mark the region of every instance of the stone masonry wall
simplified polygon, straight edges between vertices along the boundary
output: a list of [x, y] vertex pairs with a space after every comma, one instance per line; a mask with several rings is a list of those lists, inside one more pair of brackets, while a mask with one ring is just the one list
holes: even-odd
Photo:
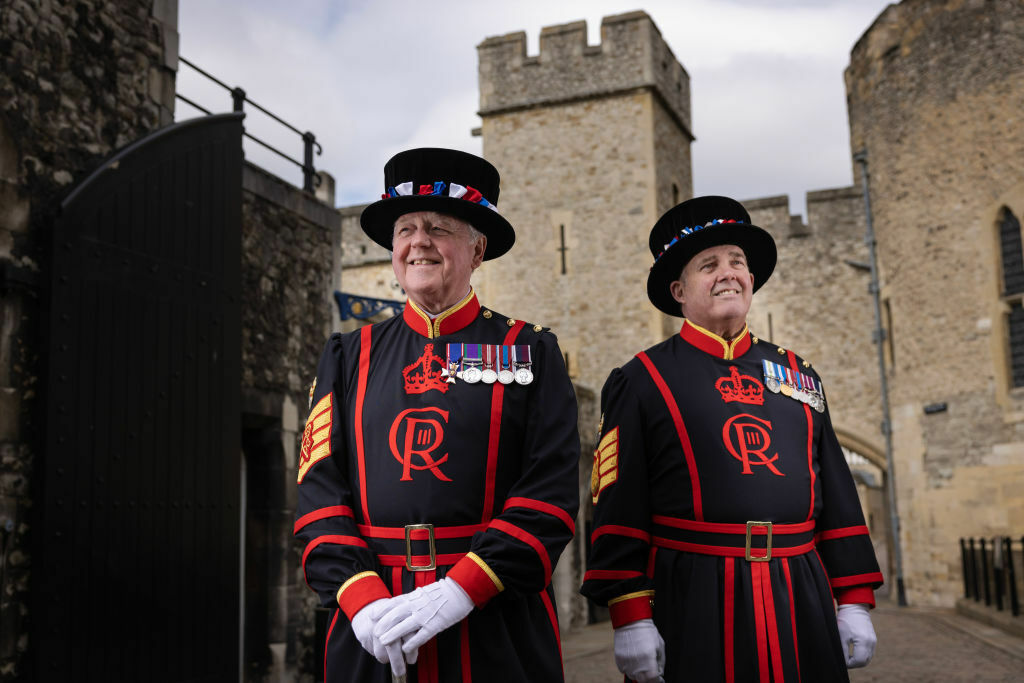
[[587, 47], [584, 22], [542, 29], [540, 55], [526, 58], [523, 33], [488, 39], [479, 46], [482, 130], [485, 157], [497, 166], [503, 179], [499, 208], [517, 230], [517, 244], [507, 256], [481, 267], [480, 288], [487, 304], [508, 315], [552, 327], [569, 357], [569, 371], [578, 383], [598, 393], [609, 371], [662, 338], [663, 317], [647, 302], [645, 285], [651, 257], [646, 245], [650, 225], [671, 205], [673, 184], [681, 200], [691, 193], [688, 77], [646, 13], [638, 12], [603, 19], [601, 45]]
[[484, 117], [508, 110], [556, 104], [642, 88], [653, 90], [663, 105], [686, 131], [690, 130], [690, 101], [689, 78], [649, 16], [645, 12], [637, 11], [602, 19], [600, 45], [588, 47], [585, 21], [542, 28], [539, 53], [536, 57], [527, 57], [525, 32], [519, 32], [487, 39], [478, 46], [480, 83], [480, 114]]
[[[995, 218], [1003, 205], [1024, 217], [1024, 5], [1014, 0], [905, 0], [886, 9], [854, 47], [846, 74], [852, 152], [866, 150], [884, 296], [891, 305], [894, 363], [890, 374], [898, 499], [902, 524], [901, 540], [908, 597], [912, 603], [950, 605], [960, 589], [958, 537], [1018, 533], [1024, 523], [1024, 390], [1009, 387], [1004, 303], [1000, 298], [1000, 265]], [[946, 411], [924, 415], [924, 404], [946, 403]]]
[[177, 0], [97, 0], [72, 3], [35, 0], [11, 0], [0, 3], [0, 277], [0, 529], [6, 519], [15, 523], [12, 532], [0, 531], [4, 568], [0, 597], [0, 680], [23, 680], [28, 671], [29, 583], [33, 471], [42, 446], [44, 398], [40, 380], [43, 372], [41, 326], [45, 315], [49, 266], [49, 236], [61, 199], [113, 150], [172, 121], [175, 70], [177, 59]]

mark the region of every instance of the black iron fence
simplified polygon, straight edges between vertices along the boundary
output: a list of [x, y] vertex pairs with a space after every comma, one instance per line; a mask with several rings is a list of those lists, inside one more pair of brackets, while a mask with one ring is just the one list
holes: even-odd
[[[312, 132], [299, 130], [270, 111], [248, 98], [245, 91], [239, 87], [231, 87], [183, 57], [178, 56], [180, 61], [211, 81], [230, 92], [234, 112], [243, 112], [245, 103], [247, 103], [280, 124], [299, 135], [303, 142], [303, 161], [301, 162], [264, 141], [246, 132], [244, 136], [286, 160], [298, 166], [302, 171], [304, 180], [303, 187], [304, 191], [312, 192], [320, 185], [320, 179], [313, 164], [314, 150], [317, 156], [322, 155], [322, 148]], [[176, 92], [176, 98], [209, 115], [213, 113], [194, 101]]]
[[1024, 592], [1024, 536], [1016, 539], [1007, 536], [960, 538], [964, 589], [964, 597], [993, 606], [999, 611], [1008, 610], [1015, 618], [1021, 614], [1020, 597]]

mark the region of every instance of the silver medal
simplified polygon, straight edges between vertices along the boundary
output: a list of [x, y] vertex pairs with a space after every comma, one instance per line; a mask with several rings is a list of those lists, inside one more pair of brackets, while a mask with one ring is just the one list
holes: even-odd
[[498, 374], [498, 381], [502, 384], [511, 384], [514, 380], [514, 373], [510, 370], [506, 369], [502, 369]]
[[534, 379], [532, 371], [526, 367], [522, 367], [517, 369], [514, 376], [516, 382], [521, 385], [529, 385]]
[[468, 367], [463, 372], [463, 380], [468, 383], [474, 384], [480, 382], [482, 377], [482, 371], [476, 367]]

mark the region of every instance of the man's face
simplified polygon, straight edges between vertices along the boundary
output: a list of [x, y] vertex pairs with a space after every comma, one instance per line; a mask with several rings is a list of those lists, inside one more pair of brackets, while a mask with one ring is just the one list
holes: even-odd
[[415, 303], [431, 313], [438, 313], [455, 304], [469, 291], [471, 273], [482, 263], [487, 237], [472, 238], [469, 224], [454, 217], [433, 212], [415, 212], [403, 215], [396, 220], [393, 235], [392, 265], [400, 285]]
[[719, 245], [701, 251], [684, 266], [679, 280], [671, 282], [670, 289], [673, 297], [680, 303], [684, 316], [694, 323], [723, 337], [730, 337], [739, 333], [745, 321], [751, 304], [754, 278], [748, 267], [746, 256], [737, 245]]

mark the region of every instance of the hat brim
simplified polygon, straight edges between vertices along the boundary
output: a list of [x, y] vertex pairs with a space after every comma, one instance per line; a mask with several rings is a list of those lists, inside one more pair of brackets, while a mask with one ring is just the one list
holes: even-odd
[[768, 232], [757, 226], [739, 223], [727, 223], [706, 228], [690, 235], [673, 245], [654, 263], [647, 280], [648, 297], [655, 307], [666, 314], [684, 318], [679, 302], [671, 294], [670, 283], [679, 279], [684, 266], [695, 256], [705, 249], [725, 244], [733, 244], [740, 247], [745, 253], [749, 269], [754, 276], [753, 292], [757, 291], [770, 277], [776, 264], [777, 252], [774, 240]]
[[515, 243], [515, 233], [511, 224], [495, 210], [471, 201], [439, 195], [409, 195], [382, 199], [366, 207], [361, 214], [360, 221], [362, 230], [375, 242], [391, 252], [394, 223], [401, 216], [411, 212], [430, 211], [453, 216], [465, 221], [487, 237], [487, 245], [484, 255], [484, 260], [494, 259], [506, 253]]

